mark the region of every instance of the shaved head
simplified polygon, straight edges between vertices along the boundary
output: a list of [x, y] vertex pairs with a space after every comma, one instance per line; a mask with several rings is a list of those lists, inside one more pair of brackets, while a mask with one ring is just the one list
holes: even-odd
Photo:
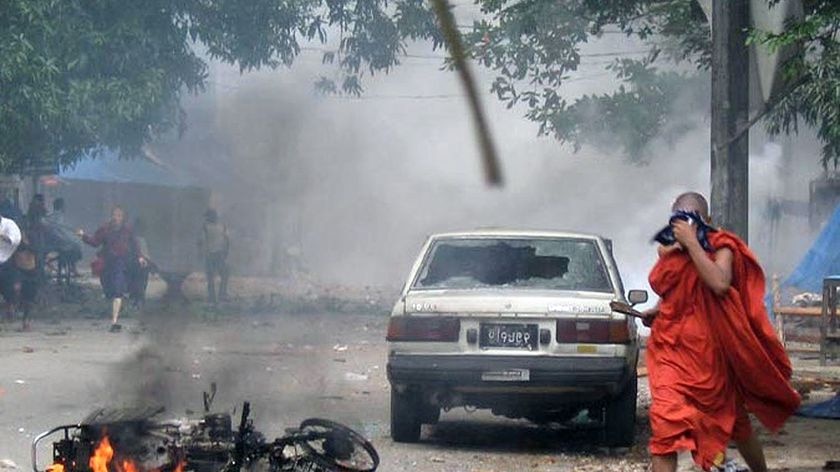
[[672, 206], [672, 211], [678, 211], [695, 212], [699, 213], [702, 218], [707, 221], [710, 219], [709, 214], [709, 206], [707, 200], [702, 194], [695, 192], [686, 192], [677, 197]]

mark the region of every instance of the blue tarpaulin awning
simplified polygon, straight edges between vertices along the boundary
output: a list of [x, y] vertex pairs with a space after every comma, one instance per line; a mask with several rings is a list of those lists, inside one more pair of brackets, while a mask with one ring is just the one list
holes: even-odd
[[838, 206], [816, 240], [789, 277], [782, 282], [781, 288], [795, 288], [802, 291], [821, 293], [824, 279], [830, 276], [840, 274], [840, 206]]
[[144, 158], [122, 159], [114, 151], [104, 150], [95, 157], [89, 156], [79, 161], [71, 167], [62, 169], [59, 175], [62, 179], [88, 180], [102, 182], [133, 183], [155, 185], [180, 188], [187, 187], [200, 187], [198, 181], [190, 176], [167, 165], [156, 163]]

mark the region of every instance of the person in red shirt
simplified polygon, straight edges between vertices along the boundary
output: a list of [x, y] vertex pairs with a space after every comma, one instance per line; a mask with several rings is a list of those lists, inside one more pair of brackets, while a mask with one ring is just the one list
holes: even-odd
[[87, 234], [81, 229], [78, 233], [84, 242], [94, 247], [102, 247], [100, 254], [103, 259], [104, 266], [100, 275], [100, 280], [105, 296], [112, 301], [112, 324], [110, 330], [114, 332], [120, 331], [121, 327], [118, 322], [123, 300], [129, 295], [131, 286], [131, 278], [136, 264], [145, 267], [147, 262], [139, 250], [136, 238], [130, 225], [125, 222], [125, 214], [122, 208], [117, 206], [112, 211], [110, 220], [96, 231], [92, 236]]
[[[765, 285], [764, 275], [755, 257], [743, 241], [733, 234], [719, 228], [707, 233], [709, 251], [703, 248], [694, 223], [674, 219], [671, 224], [677, 244], [658, 247], [659, 258], [648, 277], [652, 288], [660, 297], [659, 305], [645, 312], [651, 331], [646, 356], [652, 400], [650, 415], [652, 433], [649, 446], [653, 472], [671, 472], [677, 469], [677, 452], [683, 450], [691, 452], [696, 463], [705, 470], [728, 470], [725, 453], [730, 441], [734, 441], [750, 469], [755, 472], [765, 472], [767, 468], [762, 448], [752, 428], [748, 413], [752, 414], [772, 432], [778, 431], [799, 406], [800, 398], [790, 385], [791, 364], [769, 321], [763, 301]], [[710, 220], [707, 201], [701, 194], [690, 192], [678, 196], [671, 211], [698, 214], [707, 224]]]

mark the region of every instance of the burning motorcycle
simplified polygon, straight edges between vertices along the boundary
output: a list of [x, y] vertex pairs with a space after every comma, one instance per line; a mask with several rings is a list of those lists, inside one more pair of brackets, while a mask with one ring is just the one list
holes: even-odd
[[[205, 415], [199, 419], [154, 420], [163, 409], [143, 408], [96, 411], [79, 424], [56, 427], [37, 436], [32, 445], [32, 472], [239, 472], [243, 471], [278, 472], [374, 472], [379, 464], [379, 457], [373, 445], [356, 431], [333, 421], [315, 418], [305, 420], [296, 428], [287, 429], [286, 434], [269, 442], [254, 426], [250, 417], [250, 403], [244, 402], [237, 429], [233, 428], [231, 414], [209, 412], [209, 404], [212, 398], [205, 394]], [[38, 447], [43, 440], [59, 434], [61, 438], [53, 441], [52, 465], [43, 470], [38, 466]]]

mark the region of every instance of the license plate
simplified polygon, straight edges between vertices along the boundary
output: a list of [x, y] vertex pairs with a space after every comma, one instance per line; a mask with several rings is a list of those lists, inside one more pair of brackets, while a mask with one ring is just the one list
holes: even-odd
[[530, 380], [530, 373], [529, 369], [507, 369], [507, 370], [483, 372], [481, 377], [482, 381], [499, 381], [522, 382], [526, 382]]
[[538, 325], [534, 324], [505, 324], [487, 323], [480, 325], [480, 337], [479, 346], [483, 348], [507, 348], [531, 350], [536, 350], [538, 343]]

